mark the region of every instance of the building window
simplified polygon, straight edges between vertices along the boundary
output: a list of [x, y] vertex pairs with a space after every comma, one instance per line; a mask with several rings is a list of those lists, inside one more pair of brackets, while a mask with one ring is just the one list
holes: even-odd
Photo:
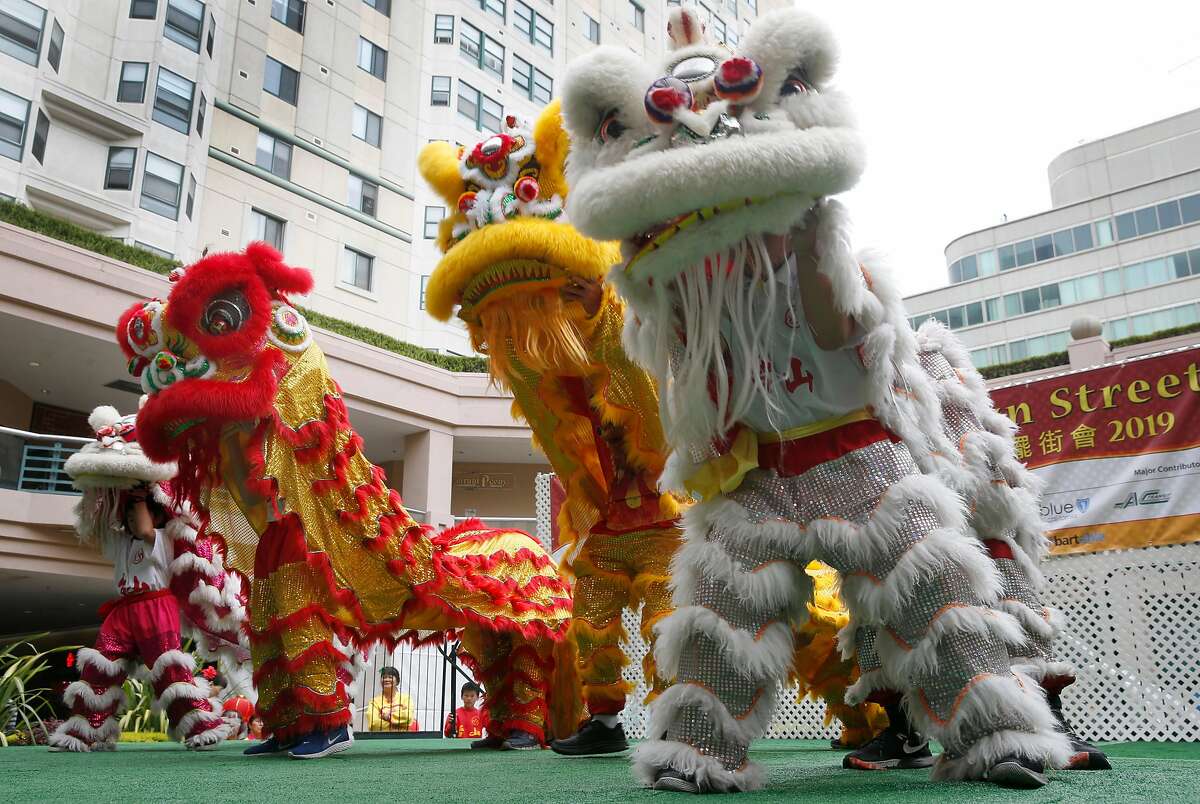
[[183, 176], [183, 166], [152, 153], [148, 153], [144, 165], [140, 204], [141, 208], [177, 221]]
[[425, 239], [436, 239], [438, 235], [439, 225], [445, 216], [445, 208], [440, 206], [426, 206], [424, 209], [424, 222], [423, 235]]
[[46, 14], [45, 9], [25, 0], [0, 0], [0, 51], [19, 60], [35, 66], [38, 64]]
[[[710, 28], [713, 38], [716, 42], [723, 43], [727, 43], [727, 29], [726, 24], [721, 18], [714, 15], [710, 21]], [[644, 22], [644, 14], [643, 16], [643, 24]]]
[[364, 0], [364, 3], [378, 11], [385, 16], [390, 16], [391, 0]]
[[485, 37], [481, 67], [487, 73], [491, 75], [502, 84], [504, 73], [505, 48], [490, 37]]
[[144, 101], [145, 90], [148, 72], [148, 64], [137, 62], [123, 62], [117, 96], [117, 102], [140, 103]]
[[189, 186], [186, 198], [185, 209], [185, 215], [190, 221], [193, 217], [195, 196], [197, 189], [197, 183], [194, 174], [189, 174]]
[[155, 19], [157, 14], [157, 0], [131, 0], [129, 16], [135, 19]]
[[271, 9], [271, 17], [288, 27], [297, 32], [303, 34], [306, 8], [306, 2], [302, 0], [272, 0]]
[[380, 147], [382, 118], [364, 107], [355, 104], [354, 108], [352, 133], [354, 137], [364, 141], [375, 147]]
[[196, 125], [196, 134], [202, 136], [204, 127], [206, 111], [206, 99], [202, 92], [199, 98]]
[[506, 0], [479, 0], [481, 9], [497, 17], [503, 23], [506, 19]]
[[364, 290], [371, 291], [374, 257], [346, 246], [344, 249], [341, 282]]
[[56, 19], [53, 25], [47, 53], [47, 58], [48, 62], [55, 72], [59, 72], [61, 57], [65, 34], [64, 30]]
[[214, 48], [215, 32], [216, 24], [214, 15], [210, 11], [209, 18], [209, 26], [206, 43], [206, 51], [208, 56], [212, 59]]
[[630, 19], [634, 27], [638, 30], [644, 32], [645, 28], [645, 13], [643, 7], [634, 2], [630, 2]]
[[451, 15], [440, 15], [435, 15], [434, 37], [433, 40], [435, 44], [452, 44], [454, 36], [454, 24], [455, 18]]
[[419, 302], [419, 310], [426, 310], [426, 291], [429, 278], [430, 280], [430, 275], [422, 275], [420, 283]]
[[512, 85], [520, 90], [522, 95], [543, 104], [549, 102], [552, 94], [553, 81], [550, 76], [538, 70], [519, 56], [514, 55], [512, 75]]
[[263, 89], [267, 92], [293, 105], [297, 104], [298, 93], [299, 73], [294, 69], [268, 56], [265, 64]]
[[470, 121], [477, 130], [494, 133], [499, 133], [501, 126], [501, 121], [503, 117], [503, 109], [501, 104], [481, 93], [461, 79], [459, 84], [457, 109], [460, 115]]
[[6, 91], [0, 89], [0, 155], [18, 161], [22, 159], [25, 133], [30, 105], [29, 101]]
[[44, 164], [45, 153], [50, 126], [49, 119], [40, 108], [38, 111], [33, 139], [31, 147], [31, 153], [40, 164]]
[[256, 152], [256, 165], [283, 179], [290, 179], [290, 168], [292, 153], [292, 146], [260, 130], [258, 134]]
[[534, 74], [534, 85], [532, 99], [541, 104], [549, 104], [553, 90], [553, 79], [548, 75], [540, 71], [535, 69]]
[[554, 26], [551, 21], [539, 14], [535, 14], [534, 43], [549, 54], [553, 55]]
[[348, 202], [350, 206], [371, 217], [377, 217], [378, 185], [352, 173], [349, 176], [349, 198]]
[[164, 30], [165, 37], [199, 54], [205, 11], [204, 3], [197, 0], [168, 0]]
[[533, 69], [532, 65], [519, 56], [514, 54], [512, 76], [511, 81], [514, 87], [518, 88], [524, 96], [532, 98], [532, 77]]
[[186, 79], [161, 67], [158, 73], [156, 91], [153, 108], [152, 119], [187, 135], [190, 128], [194, 88], [194, 84]]
[[501, 129], [501, 123], [503, 116], [503, 108], [501, 104], [485, 95], [481, 95], [480, 116], [477, 128], [483, 131], [493, 133], [499, 133]]
[[757, 15], [757, 0], [745, 0], [747, 6]]
[[360, 37], [358, 57], [358, 66], [381, 80], [386, 80], [387, 51], [364, 38]]
[[464, 20], [462, 26], [459, 38], [460, 54], [466, 62], [475, 66], [480, 66], [483, 35], [479, 29]]
[[553, 47], [554, 27], [551, 21], [537, 13], [529, 6], [520, 0], [515, 2], [514, 21], [514, 27], [520, 32], [532, 43], [543, 49], [553, 55]]
[[600, 44], [600, 27], [598, 21], [594, 19], [589, 15], [584, 12], [583, 17], [584, 36], [587, 40], [595, 44]]
[[449, 106], [451, 94], [451, 77], [447, 76], [435, 76], [432, 77], [431, 90], [431, 106]]
[[474, 127], [478, 128], [479, 107], [480, 95], [479, 91], [464, 81], [460, 79], [458, 83], [457, 112], [472, 123]]
[[253, 229], [252, 240], [266, 242], [278, 251], [282, 253], [284, 249], [284, 236], [286, 221], [257, 209], [251, 209], [251, 220]]
[[104, 189], [132, 190], [137, 148], [122, 147], [109, 147], [104, 184]]

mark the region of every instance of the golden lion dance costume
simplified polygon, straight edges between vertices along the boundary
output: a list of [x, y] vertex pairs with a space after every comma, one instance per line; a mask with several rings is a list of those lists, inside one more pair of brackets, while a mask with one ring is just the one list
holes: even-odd
[[146, 455], [179, 463], [175, 492], [205, 512], [205, 525], [243, 556], [242, 569], [251, 579], [249, 626], [259, 712], [276, 742], [269, 750], [306, 735], [327, 735], [326, 748], [314, 751], [308, 739], [292, 755], [315, 756], [350, 745], [346, 657], [338, 642], [361, 649], [375, 641], [417, 643], [458, 631], [488, 690], [489, 735], [544, 739], [547, 678], [552, 669], [552, 644], [564, 636], [570, 617], [569, 589], [540, 545], [524, 532], [490, 529], [475, 519], [443, 533], [414, 521], [377, 467], [362, 454], [362, 441], [350, 425], [342, 394], [303, 316], [288, 303], [288, 295], [311, 291], [311, 274], [283, 264], [279, 253], [259, 242], [243, 253], [211, 255], [176, 275], [168, 300], [137, 303], [121, 317], [116, 334], [149, 398], [137, 419]]
[[[850, 618], [840, 644], [879, 658], [847, 692], [847, 702], [896, 701], [901, 694], [913, 723], [943, 743], [935, 778], [980, 778], [1020, 786], [1043, 784], [1042, 763], [1062, 765], [1070, 749], [1036, 684], [1010, 668], [1009, 650], [1025, 640], [1019, 622], [998, 607], [1001, 585], [996, 569], [968, 532], [962, 499], [934, 468], [941, 454], [948, 473], [962, 471], [948, 455], [937, 392], [921, 367], [897, 289], [883, 268], [852, 253], [846, 212], [827, 196], [851, 189], [863, 170], [862, 148], [844, 100], [831, 86], [836, 58], [832, 35], [820, 21], [795, 8], [764, 15], [743, 35], [737, 53], [703, 42], [703, 23], [691, 8], [670, 9], [668, 58], [657, 68], [620, 49], [597, 48], [571, 65], [563, 85], [563, 114], [572, 143], [568, 213], [582, 233], [622, 241], [624, 263], [610, 276], [629, 306], [624, 337], [629, 352], [659, 380], [663, 424], [673, 450], [663, 480], [671, 488], [707, 486], [711, 493], [684, 514], [685, 541], [672, 565], [675, 609], [659, 626], [655, 660], [677, 682], [651, 705], [649, 735], [633, 755], [637, 776], [658, 789], [697, 792], [741, 790], [762, 786], [762, 771], [746, 756], [749, 742], [764, 733], [775, 709], [778, 684], [794, 668], [793, 624], [804, 619], [808, 561], [819, 559], [838, 570]], [[817, 311], [850, 328], [848, 339], [819, 342], [804, 302], [810, 291], [830, 300]], [[927, 746], [908, 732], [893, 732], [896, 763], [920, 755], [921, 766], [934, 764]], [[769, 250], [807, 225], [815, 225], [815, 251], [792, 247], [782, 263]]]
[[[557, 741], [551, 746], [562, 753], [606, 753], [627, 747], [617, 719], [631, 686], [621, 677], [628, 660], [621, 647], [623, 608], [642, 605], [641, 636], [653, 646], [653, 627], [670, 611], [669, 564], [679, 545], [677, 499], [657, 489], [668, 449], [658, 415], [658, 394], [652, 378], [628, 358], [621, 343], [625, 305], [606, 285], [594, 313], [563, 298], [564, 288], [577, 283], [599, 283], [620, 254], [616, 245], [585, 239], [560, 216], [568, 191], [563, 173], [568, 144], [556, 101], [543, 112], [531, 129], [508, 117], [505, 131], [466, 149], [439, 142], [426, 146], [419, 159], [422, 174], [456, 212], [443, 221], [438, 243], [445, 253], [426, 289], [426, 310], [441, 321], [455, 313], [467, 324], [476, 350], [489, 354], [492, 377], [515, 395], [514, 414], [527, 421], [567, 492], [558, 522], [575, 582], [572, 635], [587, 713], [607, 719], [600, 729], [589, 721], [575, 738]], [[840, 699], [855, 667], [834, 656], [834, 632], [845, 615], [834, 589], [835, 578], [826, 576], [823, 631], [814, 626], [803, 652], [805, 690]], [[863, 711], [833, 707], [848, 727], [843, 740], [860, 742], [871, 736]], [[657, 675], [651, 650], [642, 665], [653, 699], [668, 683]]]

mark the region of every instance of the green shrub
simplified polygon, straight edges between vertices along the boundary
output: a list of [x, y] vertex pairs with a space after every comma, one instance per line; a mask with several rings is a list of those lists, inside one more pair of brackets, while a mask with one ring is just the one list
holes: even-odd
[[1068, 352], [1063, 351], [990, 366], [980, 369], [981, 375], [986, 379], [993, 379], [1051, 367], [1069, 366]]
[[1163, 330], [1145, 335], [1128, 337], [1111, 342], [1109, 347], [1116, 348], [1138, 344], [1175, 336], [1200, 332], [1200, 322]]
[[0, 220], [97, 253], [114, 258], [159, 274], [165, 275], [180, 264], [144, 249], [124, 244], [119, 240], [97, 233], [83, 227], [40, 212], [18, 202], [0, 199]]
[[[33, 209], [18, 202], [0, 199], [0, 220], [165, 276], [181, 263], [160, 256], [142, 248], [127, 245], [119, 241]], [[433, 350], [411, 344], [363, 326], [310, 310], [303, 310], [310, 324], [383, 349], [455, 372], [487, 372], [487, 362], [484, 358], [443, 355]]]
[[[0, 716], [13, 721], [19, 727], [16, 735], [18, 743], [31, 744], [36, 743], [39, 737], [44, 741], [47, 730], [43, 716], [49, 712], [51, 707], [47, 689], [30, 687], [35, 677], [50, 666], [48, 656], [69, 649], [62, 647], [40, 652], [32, 642], [46, 634], [38, 634], [23, 640], [14, 640], [0, 643]], [[9, 746], [9, 736], [0, 731], [0, 746]]]

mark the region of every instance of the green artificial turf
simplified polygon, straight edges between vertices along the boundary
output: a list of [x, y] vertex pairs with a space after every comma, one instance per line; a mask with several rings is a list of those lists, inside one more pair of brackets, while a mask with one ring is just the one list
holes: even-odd
[[[114, 753], [56, 754], [41, 748], [19, 747], [0, 749], [0, 800], [7, 802], [44, 802], [52, 800], [154, 802], [288, 801], [295, 802], [342, 800], [481, 804], [489, 802], [536, 802], [691, 801], [683, 796], [637, 789], [625, 758], [564, 758], [548, 752], [470, 752], [465, 741], [411, 740], [360, 740], [350, 752], [318, 761], [294, 761], [285, 757], [243, 758], [239, 753], [248, 743], [228, 744], [208, 753], [191, 753], [174, 744], [121, 744]], [[980, 783], [933, 783], [927, 771], [856, 772], [839, 769], [840, 755], [818, 741], [769, 740], [756, 743], [752, 753], [768, 769], [768, 790], [738, 797], [735, 801], [869, 802], [1071, 802], [1135, 804], [1200, 801], [1200, 744], [1131, 743], [1105, 746], [1115, 760], [1112, 772], [1051, 772], [1052, 783], [1039, 791], [1008, 791]]]

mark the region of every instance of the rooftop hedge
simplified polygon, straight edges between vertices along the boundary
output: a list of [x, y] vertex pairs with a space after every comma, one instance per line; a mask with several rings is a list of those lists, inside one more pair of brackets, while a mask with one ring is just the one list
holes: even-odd
[[[15, 201], [0, 199], [0, 220], [161, 275], [166, 275], [181, 264], [140, 247], [128, 245], [117, 239], [102, 235], [81, 226], [52, 216]], [[485, 358], [448, 355], [406, 342], [369, 328], [312, 310], [304, 309], [304, 314], [312, 325], [400, 355], [456, 372], [487, 372], [487, 363]]]

